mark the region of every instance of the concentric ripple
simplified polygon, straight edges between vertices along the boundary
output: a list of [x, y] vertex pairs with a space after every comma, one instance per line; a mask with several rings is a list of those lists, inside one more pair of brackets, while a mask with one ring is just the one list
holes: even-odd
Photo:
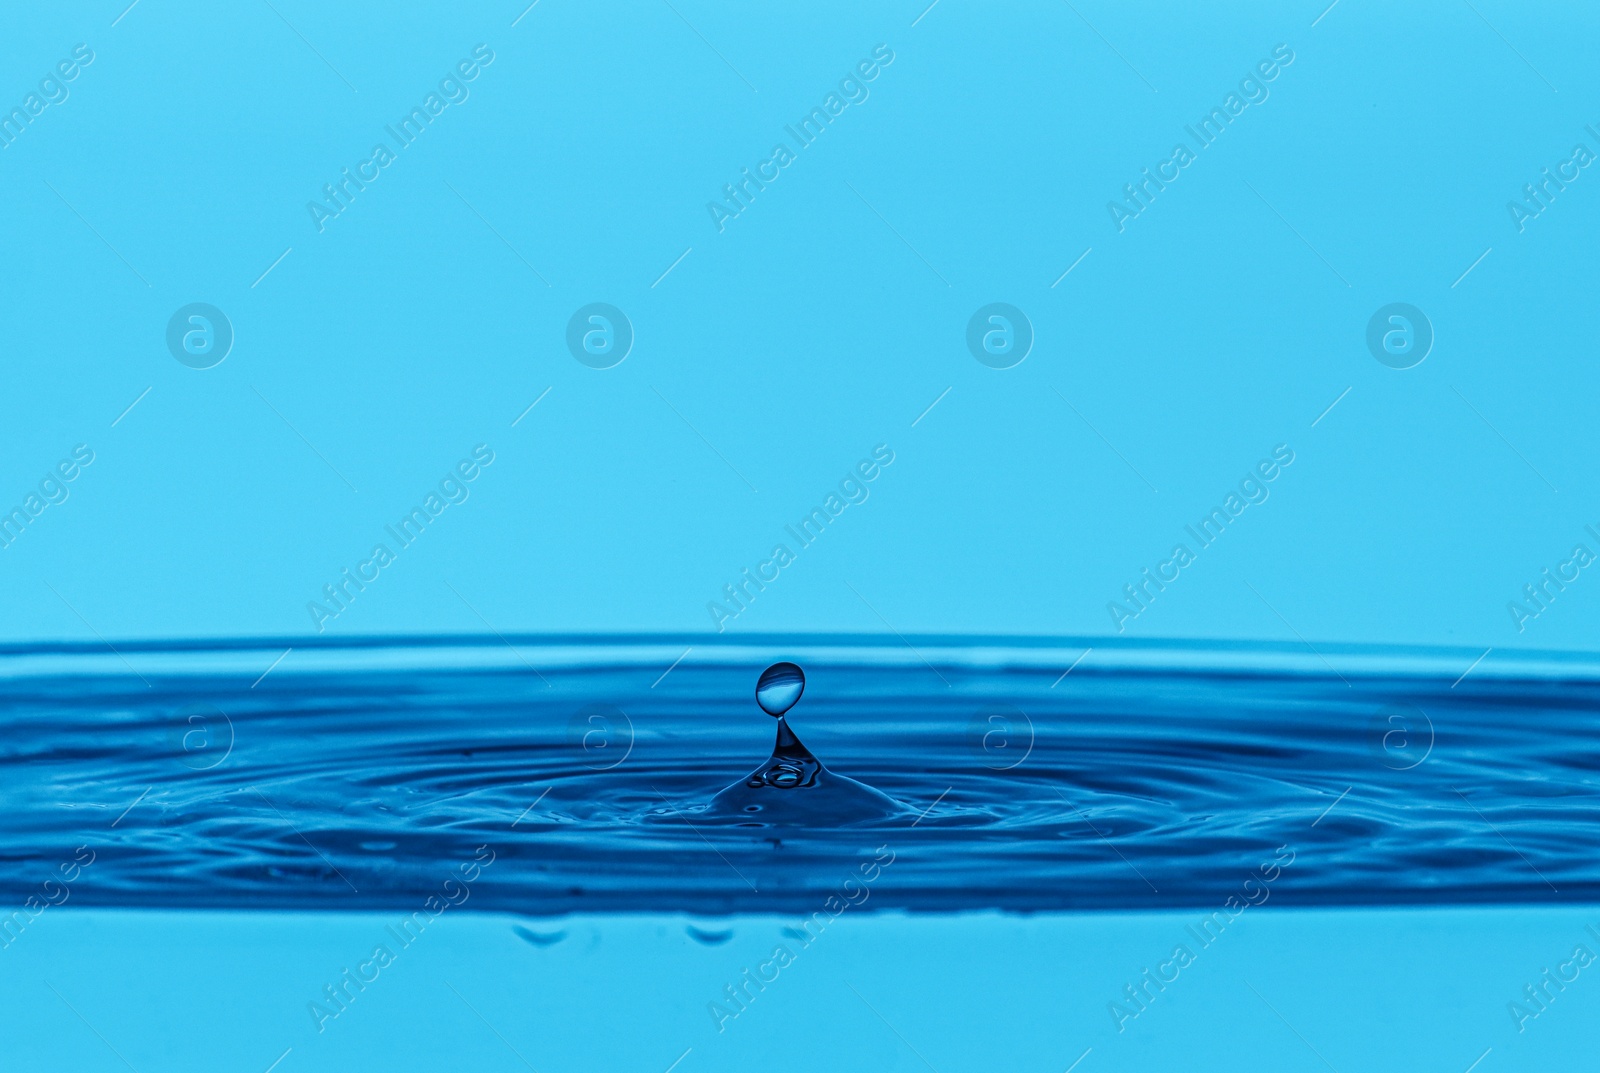
[[[20, 903], [83, 845], [95, 853], [73, 890], [74, 905], [354, 907], [414, 903], [485, 846], [494, 852], [469, 905], [543, 915], [582, 910], [794, 911], [812, 909], [865, 861], [890, 861], [870, 890], [873, 908], [1127, 908], [1220, 903], [1274, 862], [1270, 897], [1285, 904], [1590, 901], [1600, 895], [1600, 863], [1591, 846], [1600, 807], [1600, 677], [1583, 661], [1499, 662], [1456, 682], [1471, 654], [1343, 651], [1328, 666], [1275, 649], [1101, 648], [1063, 675], [1083, 647], [916, 640], [915, 654], [862, 642], [699, 645], [663, 675], [689, 641], [518, 642], [514, 658], [490, 645], [383, 645], [295, 653], [253, 686], [272, 650], [125, 650], [135, 672], [90, 653], [0, 655], [0, 785], [4, 785], [0, 888]], [[805, 699], [786, 718], [825, 769], [877, 793], [875, 799], [772, 793], [755, 801], [718, 799], [773, 753], [773, 723], [751, 697], [756, 675], [781, 654], [805, 666]]]

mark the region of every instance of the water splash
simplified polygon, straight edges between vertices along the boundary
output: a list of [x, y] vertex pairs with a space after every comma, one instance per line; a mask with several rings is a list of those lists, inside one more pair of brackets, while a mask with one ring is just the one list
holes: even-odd
[[[489, 881], [473, 885], [468, 911], [510, 911], [531, 922], [578, 911], [812, 912], [882, 844], [897, 855], [871, 893], [873, 909], [1216, 908], [1284, 845], [1298, 855], [1271, 886], [1272, 905], [1600, 902], [1600, 863], [1591, 838], [1600, 812], [1600, 657], [1497, 652], [1462, 679], [1478, 651], [1106, 642], [1069, 674], [1083, 646], [1004, 647], [992, 639], [911, 637], [915, 650], [856, 637], [805, 640], [774, 636], [721, 642], [624, 638], [563, 647], [547, 640], [490, 638], [457, 648], [374, 640], [301, 649], [261, 681], [283, 646], [119, 644], [119, 654], [78, 649], [0, 653], [1, 896], [20, 907], [83, 845], [96, 856], [71, 891], [72, 905], [414, 909], [439, 891], [442, 877], [487, 844], [498, 854]], [[818, 754], [808, 751], [785, 719], [752, 716], [751, 663], [777, 647], [806, 668], [808, 707], [787, 709]], [[756, 759], [801, 771], [800, 785], [724, 786]], [[530, 945], [557, 940], [564, 924], [528, 923]], [[708, 657], [669, 668], [691, 641]]]
[[804, 672], [797, 664], [784, 662], [767, 667], [757, 682], [756, 697], [761, 709], [778, 720], [776, 739], [769, 759], [743, 779], [719, 792], [701, 814], [704, 819], [739, 826], [840, 826], [871, 823], [913, 814], [905, 806], [870, 786], [829, 770], [815, 757], [788, 725], [786, 713], [798, 702], [805, 688]]

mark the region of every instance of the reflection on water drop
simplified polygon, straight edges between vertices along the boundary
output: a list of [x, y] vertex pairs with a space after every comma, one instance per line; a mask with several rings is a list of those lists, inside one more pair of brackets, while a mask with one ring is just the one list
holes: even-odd
[[774, 717], [782, 717], [800, 698], [806, 685], [803, 670], [795, 663], [781, 662], [767, 668], [759, 678], [756, 689], [757, 702], [765, 712]]
[[782, 788], [797, 786], [804, 779], [804, 772], [797, 768], [779, 763], [770, 769], [767, 775], [767, 781], [772, 785]]

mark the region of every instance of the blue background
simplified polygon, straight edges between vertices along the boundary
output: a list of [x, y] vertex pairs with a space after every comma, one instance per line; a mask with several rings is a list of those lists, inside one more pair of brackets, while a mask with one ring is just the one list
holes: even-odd
[[[1083, 3], [816, 4], [755, 12], [702, 2], [485, 4], [474, 12], [277, 0], [232, 6], [121, 1], [12, 12], [0, 48], [0, 104], [16, 105], [81, 41], [96, 58], [0, 156], [7, 219], [0, 506], [18, 505], [57, 461], [87, 442], [96, 460], [0, 557], [0, 638], [316, 635], [307, 606], [481, 442], [496, 462], [334, 622], [327, 633], [714, 629], [706, 607], [881, 442], [896, 462], [727, 629], [1111, 633], [1107, 605], [1281, 442], [1297, 459], [1126, 635], [1591, 648], [1600, 581], [1583, 576], [1520, 634], [1505, 605], [1596, 527], [1593, 253], [1600, 230], [1600, 176], [1585, 172], [1519, 234], [1505, 206], [1600, 126], [1592, 9], [1499, 2], [1230, 4], [1225, 11]], [[1282, 43], [1296, 57], [1219, 139], [1120, 234], [1105, 207]], [[427, 131], [319, 234], [306, 208], [482, 42], [496, 57]], [[720, 233], [706, 208], [882, 42], [896, 57], [832, 126]], [[165, 348], [168, 317], [196, 300], [224, 309], [237, 336], [230, 356], [205, 372], [184, 367]], [[578, 363], [564, 344], [568, 317], [591, 301], [623, 308], [637, 336], [627, 360], [603, 372]], [[964, 344], [972, 311], [999, 300], [1024, 310], [1037, 336], [1027, 360], [1007, 371], [980, 365]], [[1437, 339], [1421, 366], [1393, 371], [1366, 350], [1368, 317], [1397, 300], [1425, 310]]]
[[[1598, 1000], [1586, 970], [1520, 1031], [1506, 1007], [1590, 938], [1595, 915], [1584, 908], [1249, 912], [1118, 1033], [1108, 1005], [1182, 943], [1205, 913], [907, 915], [848, 912], [719, 1033], [706, 1006], [768, 957], [794, 922], [761, 916], [716, 920], [640, 914], [531, 921], [472, 911], [445, 914], [319, 1034], [306, 1006], [388, 937], [404, 913], [275, 914], [48, 912], [6, 956], [17, 966], [0, 985], [20, 1028], [13, 1053], [36, 1068], [134, 1069], [239, 1069], [285, 1073], [367, 1067], [422, 1070], [455, 1066], [493, 1071], [627, 1069], [700, 1073], [866, 1068], [897, 1073], [1011, 1068], [1089, 1073], [1156, 1068], [1228, 1070], [1250, 1065], [1298, 1073], [1369, 1068], [1528, 1069], [1565, 1066], [1586, 1052]], [[512, 926], [562, 940], [541, 946], [514, 937]], [[733, 936], [714, 947], [692, 938], [688, 927]], [[177, 1031], [170, 1016], [179, 1000], [187, 1017]]]

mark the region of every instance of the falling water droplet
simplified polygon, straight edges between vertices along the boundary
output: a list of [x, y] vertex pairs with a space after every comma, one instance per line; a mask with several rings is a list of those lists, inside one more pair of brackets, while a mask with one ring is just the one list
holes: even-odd
[[769, 666], [760, 676], [756, 689], [756, 698], [763, 711], [776, 718], [782, 717], [800, 699], [805, 687], [804, 673], [798, 665], [786, 661]]

